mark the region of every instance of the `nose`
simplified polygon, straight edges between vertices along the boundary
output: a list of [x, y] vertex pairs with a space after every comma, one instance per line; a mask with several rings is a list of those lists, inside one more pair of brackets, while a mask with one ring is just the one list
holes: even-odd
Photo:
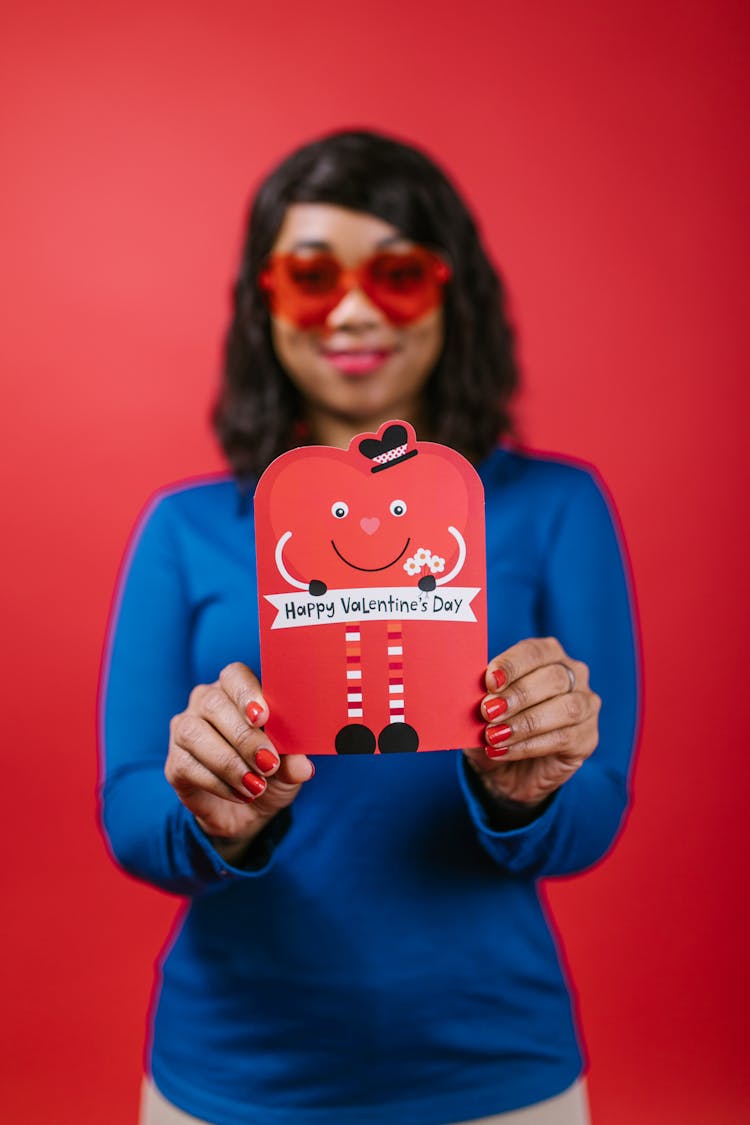
[[349, 289], [329, 315], [326, 322], [328, 328], [333, 331], [342, 330], [356, 330], [377, 326], [384, 322], [384, 316], [378, 308], [372, 302], [361, 288], [355, 286]]
[[375, 533], [380, 525], [380, 519], [376, 517], [363, 517], [360, 521], [360, 525], [367, 535], [371, 535]]

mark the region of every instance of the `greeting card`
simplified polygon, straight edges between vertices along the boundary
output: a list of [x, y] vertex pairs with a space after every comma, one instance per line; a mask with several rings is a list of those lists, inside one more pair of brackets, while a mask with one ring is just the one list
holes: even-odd
[[474, 468], [452, 448], [417, 440], [411, 424], [390, 420], [375, 433], [357, 435], [346, 450], [314, 445], [293, 450], [276, 459], [260, 478], [255, 495], [256, 543], [260, 615], [262, 684], [271, 714], [265, 728], [279, 752], [340, 755], [424, 751], [482, 744], [482, 723], [478, 711], [487, 659], [484, 493]]

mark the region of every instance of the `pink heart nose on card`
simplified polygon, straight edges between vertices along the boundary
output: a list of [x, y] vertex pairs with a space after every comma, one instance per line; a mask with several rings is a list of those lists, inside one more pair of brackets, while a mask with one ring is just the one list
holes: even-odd
[[380, 519], [376, 517], [363, 517], [360, 521], [360, 525], [367, 535], [371, 535], [375, 533], [380, 525]]

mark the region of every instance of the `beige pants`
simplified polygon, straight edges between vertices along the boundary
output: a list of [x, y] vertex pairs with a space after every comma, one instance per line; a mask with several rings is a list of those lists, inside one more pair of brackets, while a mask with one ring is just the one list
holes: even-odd
[[[590, 1125], [585, 1082], [579, 1081], [563, 1094], [524, 1109], [465, 1122], [456, 1125]], [[150, 1079], [144, 1079], [139, 1125], [212, 1125], [180, 1110], [162, 1096]]]

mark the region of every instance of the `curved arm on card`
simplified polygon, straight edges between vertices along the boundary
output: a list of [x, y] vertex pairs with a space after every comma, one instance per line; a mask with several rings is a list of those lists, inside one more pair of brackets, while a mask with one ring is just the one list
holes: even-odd
[[283, 561], [283, 550], [287, 542], [292, 536], [292, 532], [288, 531], [281, 536], [276, 545], [275, 552], [275, 560], [277, 568], [282, 577], [292, 586], [300, 590], [308, 591], [309, 585], [292, 577], [287, 570]]
[[459, 549], [459, 557], [455, 566], [449, 573], [436, 581], [436, 585], [441, 586], [451, 581], [462, 569], [466, 558], [466, 547], [464, 538], [458, 530], [452, 526], [448, 526], [448, 530], [454, 537], [457, 541]]

